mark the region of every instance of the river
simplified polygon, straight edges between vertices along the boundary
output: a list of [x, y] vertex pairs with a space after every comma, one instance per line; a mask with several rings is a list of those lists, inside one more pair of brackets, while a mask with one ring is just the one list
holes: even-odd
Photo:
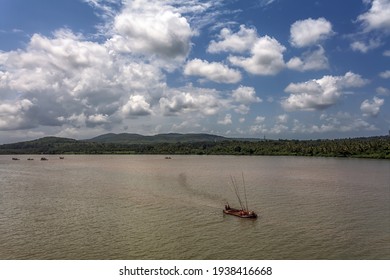
[[[226, 259], [390, 259], [390, 160], [377, 160], [299, 157], [201, 156], [172, 156], [170, 160], [160, 155], [65, 155], [64, 160], [54, 155], [46, 156], [49, 161], [40, 161], [40, 156], [24, 155], [17, 161], [12, 160], [12, 156], [0, 155], [0, 259], [155, 259], [195, 259], [199, 260]], [[248, 220], [222, 214], [223, 205], [228, 201], [232, 207], [239, 206], [232, 187], [230, 176], [236, 178], [238, 185], [243, 187], [242, 174], [244, 174], [248, 206], [259, 214], [258, 220]], [[241, 187], [241, 194], [244, 199], [244, 191]]]

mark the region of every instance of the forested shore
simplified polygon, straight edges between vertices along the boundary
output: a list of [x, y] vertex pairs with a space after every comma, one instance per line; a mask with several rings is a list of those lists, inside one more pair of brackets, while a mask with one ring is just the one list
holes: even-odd
[[71, 139], [54, 137], [47, 137], [31, 141], [9, 144], [0, 145], [0, 154], [164, 154], [168, 155], [183, 154], [187, 155], [191, 154], [198, 155], [250, 155], [257, 156], [261, 155], [284, 156], [304, 156], [327, 157], [348, 157], [365, 158], [390, 159], [390, 137], [386, 136], [376, 136], [378, 137], [356, 138], [325, 140], [285, 140], [281, 139], [277, 140], [240, 140], [230, 139], [218, 141], [209, 141], [165, 143], [107, 143], [88, 141], [83, 141]]

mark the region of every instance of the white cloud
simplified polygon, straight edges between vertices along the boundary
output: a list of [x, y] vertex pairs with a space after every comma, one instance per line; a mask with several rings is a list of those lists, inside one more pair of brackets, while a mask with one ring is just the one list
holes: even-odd
[[127, 1], [123, 10], [115, 18], [113, 26], [113, 30], [115, 34], [109, 41], [112, 48], [120, 52], [150, 55], [156, 55], [163, 58], [174, 59], [184, 59], [187, 55], [190, 49], [190, 40], [192, 35], [192, 31], [186, 18], [176, 11], [174, 7], [168, 4], [170, 2], [153, 0], [152, 1], [140, 0]]
[[278, 124], [283, 124], [287, 123], [289, 118], [287, 114], [283, 114], [278, 116], [277, 117], [276, 119]]
[[283, 52], [287, 49], [282, 45], [275, 39], [268, 36], [264, 36], [259, 38], [253, 46], [251, 50], [251, 56], [247, 57], [229, 56], [229, 61], [234, 65], [244, 68], [248, 72], [252, 74], [259, 75], [274, 75], [280, 72], [285, 66], [283, 58]]
[[255, 123], [258, 124], [259, 124], [263, 123], [266, 119], [266, 117], [262, 116], [257, 116], [255, 119]]
[[232, 124], [232, 119], [230, 118], [232, 118], [231, 114], [226, 114], [223, 120], [218, 121], [218, 124], [227, 125]]
[[277, 0], [260, 0], [260, 5], [261, 7], [265, 7], [269, 5], [270, 5], [276, 1]]
[[262, 100], [258, 97], [256, 96], [256, 92], [254, 88], [240, 85], [237, 89], [232, 92], [232, 96], [234, 100], [234, 101], [245, 104], [255, 103], [262, 102]]
[[317, 44], [333, 35], [334, 33], [332, 30], [332, 24], [324, 18], [320, 18], [316, 19], [308, 18], [310, 19], [296, 21], [291, 25], [290, 32], [290, 43], [295, 47], [305, 47]]
[[87, 125], [92, 126], [100, 125], [105, 124], [109, 122], [108, 115], [102, 114], [93, 114], [95, 115], [90, 115], [87, 119]]
[[[83, 0], [96, 9], [102, 20], [98, 27], [98, 33], [87, 38], [68, 29], [60, 29], [48, 36], [37, 34], [32, 35], [25, 47], [12, 51], [0, 51], [0, 101], [1, 107], [0, 130], [33, 128], [59, 135], [74, 135], [75, 130], [89, 131], [93, 133], [103, 132], [108, 128], [117, 130], [126, 127], [141, 131], [146, 131], [145, 127], [156, 127], [156, 123], [169, 123], [174, 117], [164, 122], [159, 117], [174, 115], [179, 119], [189, 117], [197, 120], [209, 115], [226, 114], [228, 110], [234, 109], [230, 95], [224, 98], [219, 91], [192, 87], [171, 89], [166, 84], [167, 76], [174, 70], [182, 66], [191, 48], [191, 40], [197, 31], [191, 29], [191, 23], [208, 24], [222, 12], [216, 9], [223, 4], [220, 0], [212, 1], [194, 0], [185, 2], [177, 0], [162, 1], [130, 0], [119, 1], [109, 0]], [[210, 78], [220, 82], [238, 82], [241, 78], [240, 72], [222, 64], [206, 64], [201, 67], [200, 75], [205, 75], [205, 65], [212, 68]], [[91, 38], [100, 38], [94, 42]], [[167, 129], [168, 125], [164, 125], [162, 129]], [[29, 101], [32, 106], [25, 106]]]
[[264, 124], [256, 124], [251, 126], [250, 125], [249, 132], [252, 134], [264, 134], [269, 132], [269, 131], [266, 125]]
[[0, 100], [6, 98], [17, 104], [24, 98], [34, 103], [36, 108], [33, 114], [29, 114], [29, 122], [35, 126], [60, 126], [64, 124], [74, 124], [81, 128], [80, 122], [74, 122], [72, 116], [84, 116], [83, 123], [88, 126], [122, 122], [120, 111], [135, 92], [143, 92], [143, 94], [155, 94], [165, 87], [160, 69], [154, 65], [133, 61], [131, 57], [113, 54], [107, 45], [89, 41], [67, 29], [56, 30], [52, 38], [37, 34], [33, 35], [25, 50], [19, 50], [0, 53]]
[[386, 70], [386, 71], [380, 73], [380, 77], [384, 79], [389, 79], [390, 77], [390, 70]]
[[389, 57], [390, 57], [390, 50], [387, 50], [383, 52], [383, 55]]
[[212, 81], [219, 83], [236, 83], [240, 81], [242, 77], [240, 72], [236, 70], [230, 68], [220, 63], [214, 62], [210, 63], [204, 60], [197, 59], [193, 59], [187, 63], [184, 69], [184, 74], [189, 75], [200, 76]]
[[229, 52], [238, 53], [244, 53], [249, 52], [250, 57], [230, 55], [228, 58], [229, 62], [236, 66], [241, 67], [251, 74], [260, 75], [274, 75], [280, 72], [285, 66], [283, 58], [283, 52], [287, 49], [275, 39], [268, 36], [259, 37], [256, 30], [253, 28], [247, 28], [241, 24], [239, 32], [233, 33], [229, 28], [223, 28], [220, 33], [219, 37], [219, 41], [212, 40], [207, 50], [211, 53]]
[[240, 114], [245, 115], [249, 113], [250, 109], [249, 105], [239, 104], [241, 105], [236, 106], [234, 110], [236, 112]]
[[337, 103], [340, 98], [343, 94], [343, 89], [349, 88], [360, 87], [364, 86], [368, 81], [362, 78], [360, 75], [349, 72], [342, 76], [324, 76], [323, 78], [302, 83], [291, 83], [286, 87], [285, 92], [290, 93], [290, 96], [282, 101], [283, 108], [290, 111], [297, 110], [318, 110], [327, 108]]
[[123, 3], [113, 0], [82, 0], [82, 1], [87, 3], [91, 6], [99, 11], [96, 15], [103, 18], [103, 19], [108, 20], [114, 17], [119, 7], [118, 6]]
[[191, 120], [185, 120], [179, 124], [173, 124], [172, 127], [172, 131], [176, 131], [183, 132], [181, 131], [191, 132], [195, 132], [202, 126], [193, 119], [189, 119]]
[[378, 98], [379, 97], [374, 97], [372, 101], [371, 101], [367, 99], [362, 102], [360, 108], [363, 114], [363, 116], [368, 116], [375, 117], [379, 114], [381, 106], [384, 104], [384, 99]]
[[211, 53], [230, 52], [237, 52], [241, 53], [247, 51], [249, 51], [257, 40], [257, 31], [253, 28], [247, 28], [241, 24], [240, 29], [237, 33], [233, 33], [230, 29], [226, 28], [222, 29], [218, 37], [219, 41], [212, 40], [208, 46], [207, 51]]
[[371, 8], [365, 13], [358, 16], [358, 19], [362, 24], [365, 31], [379, 30], [377, 29], [383, 30], [388, 33], [390, 29], [390, 0], [371, 0], [364, 2], [371, 3]]
[[159, 100], [159, 104], [163, 114], [167, 116], [173, 116], [181, 114], [187, 114], [194, 113], [208, 116], [217, 114], [220, 110], [226, 106], [222, 99], [216, 91], [212, 90], [197, 88], [191, 86], [186, 88], [180, 89], [173, 89], [168, 92]]
[[351, 42], [351, 46], [352, 50], [361, 52], [362, 53], [366, 53], [371, 50], [375, 49], [381, 46], [382, 44], [380, 40], [376, 39], [371, 39], [367, 42], [369, 43], [366, 43], [362, 41], [356, 41], [352, 43]]
[[261, 98], [257, 97], [256, 94], [255, 90], [253, 87], [249, 87], [240, 85], [237, 89], [232, 91], [231, 100], [232, 102], [241, 103], [237, 106], [233, 106], [235, 111], [236, 112], [243, 115], [248, 114], [250, 110], [250, 104], [253, 103], [257, 103], [262, 102]]
[[386, 96], [390, 96], [390, 89], [383, 87], [378, 87], [376, 90], [377, 94], [380, 95]]
[[90, 84], [92, 84], [91, 79], [102, 82], [100, 69], [110, 67], [104, 63], [111, 61], [106, 48], [96, 43], [86, 41], [71, 32], [70, 30], [57, 30], [54, 34], [54, 38], [48, 38], [38, 34], [33, 35], [29, 43], [26, 51], [18, 50], [0, 54], [0, 62], [3, 62], [6, 72], [2, 73], [0, 88], [9, 88], [7, 89], [23, 92], [28, 92], [49, 90], [55, 92], [65, 88], [75, 93], [76, 89], [86, 85], [78, 82], [83, 78], [89, 79]]
[[287, 67], [290, 69], [301, 71], [318, 70], [327, 69], [329, 66], [327, 57], [325, 56], [325, 52], [323, 48], [320, 46], [318, 46], [318, 50], [310, 52], [305, 52], [302, 57], [303, 58], [295, 57], [294, 57], [287, 62]]
[[303, 123], [298, 120], [294, 119], [293, 125], [292, 132], [297, 133], [307, 133], [311, 134], [316, 133], [331, 133], [329, 132], [346, 133], [356, 131], [374, 131], [378, 129], [375, 126], [360, 118], [344, 112], [338, 112], [340, 113], [328, 115], [326, 114], [321, 115], [320, 119], [322, 123], [316, 124]]
[[31, 109], [35, 106], [29, 99], [24, 99], [19, 101], [13, 102], [4, 102], [0, 103], [0, 130], [11, 130], [31, 128], [36, 126], [36, 123], [28, 117], [32, 114]]
[[142, 116], [149, 115], [153, 112], [152, 111], [150, 107], [150, 104], [146, 101], [145, 96], [136, 94], [138, 95], [131, 95], [129, 98], [128, 102], [123, 106], [121, 110], [125, 117], [126, 116], [132, 116], [136, 117], [137, 116]]

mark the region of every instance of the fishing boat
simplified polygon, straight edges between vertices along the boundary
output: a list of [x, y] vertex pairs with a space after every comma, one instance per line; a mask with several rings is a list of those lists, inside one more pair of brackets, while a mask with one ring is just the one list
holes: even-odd
[[227, 204], [226, 206], [225, 204], [225, 209], [222, 211], [226, 214], [232, 215], [235, 216], [242, 218], [250, 218], [255, 219], [257, 218], [257, 214], [253, 211], [244, 210], [242, 209], [238, 209], [232, 208]]
[[233, 188], [234, 191], [238, 199], [238, 201], [241, 207], [242, 208], [238, 209], [230, 207], [229, 203], [226, 203], [222, 213], [235, 216], [242, 218], [256, 219], [258, 217], [256, 213], [248, 208], [248, 205], [246, 191], [245, 182], [243, 174], [242, 175], [243, 185], [245, 197], [245, 206], [244, 204], [240, 196], [240, 195], [237, 183], [234, 177], [231, 176], [231, 180]]

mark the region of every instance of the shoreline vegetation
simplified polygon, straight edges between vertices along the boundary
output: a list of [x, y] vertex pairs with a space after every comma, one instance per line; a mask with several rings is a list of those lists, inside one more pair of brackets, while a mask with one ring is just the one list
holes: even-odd
[[46, 137], [29, 141], [0, 145], [0, 154], [7, 154], [11, 155], [20, 154], [148, 154], [177, 155], [245, 155], [292, 156], [339, 157], [386, 159], [390, 159], [390, 136], [363, 137], [359, 138], [308, 140], [285, 140], [245, 139], [227, 138], [219, 136], [206, 134], [161, 134], [153, 136], [144, 136], [136, 134], [115, 134], [111, 133], [85, 140], [77, 140], [68, 138], [52, 137]]

